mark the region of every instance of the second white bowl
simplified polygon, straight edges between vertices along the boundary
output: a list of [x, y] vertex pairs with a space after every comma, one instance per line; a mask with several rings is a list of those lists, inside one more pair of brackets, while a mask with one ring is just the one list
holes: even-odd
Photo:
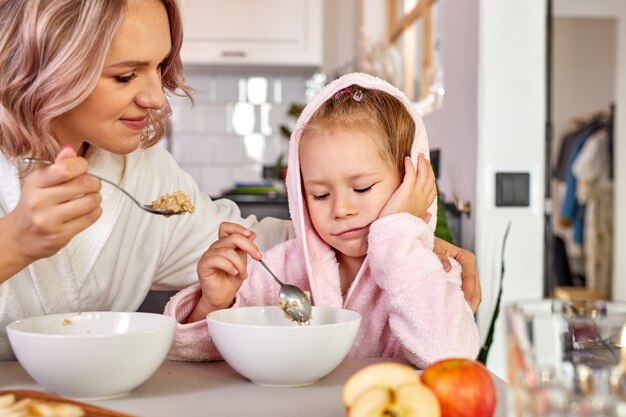
[[348, 353], [357, 335], [361, 319], [360, 314], [350, 310], [327, 307], [313, 307], [311, 325], [300, 326], [287, 319], [280, 307], [248, 307], [234, 308], [216, 311], [206, 316], [212, 339], [225, 361], [239, 373], [253, 382], [260, 385], [283, 387], [292, 387], [312, 384], [328, 374], [338, 366]]

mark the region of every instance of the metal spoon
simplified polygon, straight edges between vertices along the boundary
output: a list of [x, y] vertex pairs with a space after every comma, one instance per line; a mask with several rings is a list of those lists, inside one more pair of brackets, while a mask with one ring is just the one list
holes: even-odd
[[281, 282], [276, 276], [262, 260], [258, 260], [263, 267], [280, 286], [279, 297], [281, 301], [280, 306], [288, 317], [295, 322], [306, 323], [310, 321], [312, 312], [310, 297], [302, 290], [299, 287]]
[[[184, 213], [183, 211], [178, 211], [159, 209], [155, 208], [150, 205], [146, 204], [142, 204], [138, 201], [128, 192], [115, 183], [107, 179], [101, 177], [95, 174], [87, 172], [87, 174], [92, 176], [96, 178], [113, 186], [124, 193], [128, 197], [139, 207], [144, 210], [153, 214], [163, 215], [165, 216], [178, 215]], [[41, 163], [47, 165], [53, 164], [53, 162], [48, 160], [27, 157], [21, 159], [22, 162], [28, 164], [37, 163]]]

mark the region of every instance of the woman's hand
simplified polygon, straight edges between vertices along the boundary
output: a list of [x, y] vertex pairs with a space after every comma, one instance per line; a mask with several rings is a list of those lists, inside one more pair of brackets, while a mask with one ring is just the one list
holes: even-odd
[[475, 314], [482, 300], [481, 288], [477, 273], [476, 258], [472, 252], [458, 247], [439, 238], [435, 237], [435, 243], [433, 251], [440, 259], [445, 270], [448, 271], [452, 268], [448, 258], [449, 256], [459, 262], [462, 269], [461, 273], [462, 283], [462, 289], [466, 298], [472, 310]]
[[381, 212], [378, 218], [401, 212], [407, 212], [421, 218], [427, 222], [431, 219], [431, 214], [427, 210], [436, 198], [436, 185], [434, 172], [429, 161], [425, 158], [424, 154], [419, 154], [417, 168], [415, 169], [409, 157], [405, 157], [405, 174], [402, 182], [399, 187], [392, 195]]
[[2, 221], [0, 228], [3, 238], [2, 249], [0, 257], [0, 283], [12, 276], [31, 263], [39, 259], [51, 256], [67, 245], [72, 238], [97, 221], [101, 214], [100, 180], [86, 174], [88, 165], [84, 158], [78, 157], [72, 148], [66, 146], [58, 155], [54, 164], [38, 166], [24, 178], [20, 198], [15, 208]]
[[218, 238], [203, 255], [197, 265], [197, 270], [202, 292], [202, 296], [194, 310], [187, 321], [192, 322], [204, 319], [209, 312], [230, 307], [232, 304], [236, 294], [243, 282], [247, 277], [247, 254], [256, 259], [261, 259], [261, 253], [253, 242], [256, 237], [255, 233], [236, 223], [224, 222], [219, 226]]

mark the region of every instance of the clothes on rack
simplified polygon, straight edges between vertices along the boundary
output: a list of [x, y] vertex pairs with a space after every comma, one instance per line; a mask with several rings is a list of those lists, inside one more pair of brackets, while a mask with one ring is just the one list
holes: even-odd
[[558, 236], [552, 236], [553, 259], [554, 283], [554, 287], [569, 287], [577, 285], [574, 279], [574, 276], [570, 268], [565, 243], [562, 237]]
[[561, 207], [560, 216], [562, 225], [572, 225], [573, 229], [573, 238], [575, 243], [583, 245], [583, 228], [584, 206], [580, 204], [576, 197], [577, 183], [577, 179], [573, 172], [572, 167], [585, 143], [590, 136], [590, 129], [584, 129], [583, 132], [575, 137], [571, 146], [570, 153], [566, 169], [565, 184], [566, 182], [566, 192]]
[[585, 259], [585, 272], [587, 287], [595, 290], [607, 297], [611, 294], [612, 258], [613, 244], [613, 182], [610, 176], [609, 134], [607, 130], [603, 129], [590, 137], [585, 143], [578, 156], [572, 166], [572, 171], [577, 180], [576, 199], [585, 207], [584, 216], [584, 240], [583, 244]]
[[[565, 240], [568, 260], [573, 282], [581, 282], [589, 288], [598, 291], [608, 298], [611, 291], [610, 285], [611, 279], [613, 210], [612, 157], [612, 118], [614, 106], [609, 113], [596, 113], [588, 121], [578, 120], [577, 127], [562, 137], [560, 149], [552, 174], [554, 187], [553, 197], [561, 200], [554, 202], [555, 207], [561, 207], [556, 216], [555, 235]], [[566, 277], [559, 276], [559, 281], [567, 281]], [[564, 256], [561, 252], [552, 256]], [[561, 268], [560, 272], [567, 271], [567, 268]], [[563, 262], [562, 258], [554, 261]]]
[[599, 128], [598, 122], [593, 120], [590, 122], [586, 122], [578, 121], [576, 128], [566, 133], [560, 143], [560, 148], [557, 160], [552, 173], [553, 177], [562, 181], [566, 181], [568, 173], [570, 169], [572, 161], [572, 153], [576, 143], [580, 146], [582, 142]]

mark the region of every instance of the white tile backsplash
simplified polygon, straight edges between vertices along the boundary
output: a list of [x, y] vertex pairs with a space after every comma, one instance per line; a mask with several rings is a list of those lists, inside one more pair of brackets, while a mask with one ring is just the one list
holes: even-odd
[[222, 135], [224, 136], [215, 137], [211, 138], [211, 144], [214, 154], [213, 162], [217, 162], [217, 165], [227, 166], [231, 168], [237, 167], [248, 162], [245, 152], [244, 144], [244, 140], [242, 137], [234, 135], [230, 136]]
[[187, 79], [186, 82], [195, 92], [194, 96], [194, 100], [207, 101], [215, 100], [214, 93], [215, 95], [215, 85], [217, 77], [213, 75], [210, 69], [202, 69], [196, 68], [190, 70], [186, 68]]
[[173, 152], [175, 156], [181, 163], [201, 165], [207, 163], [211, 163], [217, 160], [214, 143], [211, 138], [204, 136], [182, 136], [173, 142]]
[[303, 102], [305, 98], [305, 83], [306, 79], [302, 76], [283, 77], [281, 84], [283, 85], [281, 86], [282, 96], [281, 103], [288, 105], [294, 102]]
[[[191, 106], [188, 100], [175, 97], [170, 98], [172, 109], [172, 127], [170, 137], [172, 153], [181, 166], [198, 182], [201, 190], [213, 196], [217, 196], [229, 189], [238, 181], [257, 181], [262, 179], [262, 165], [274, 165], [282, 152], [286, 155], [288, 148], [288, 140], [281, 135], [279, 127], [283, 123], [292, 128], [296, 120], [286, 114], [291, 103], [304, 103], [306, 77], [302, 75], [284, 74], [279, 71], [264, 70], [258, 73], [251, 69], [216, 72], [210, 69], [194, 68], [188, 74], [187, 82], [196, 92], [194, 97], [195, 105]], [[255, 116], [254, 133], [263, 133], [255, 137], [262, 142], [253, 144], [255, 149], [261, 149], [261, 160], [254, 160], [247, 155], [243, 136], [235, 135], [230, 121], [233, 105], [239, 100], [239, 79], [261, 76], [267, 78], [269, 108], [267, 125], [260, 122], [262, 112], [259, 106], [255, 106]], [[280, 104], [276, 103], [276, 95], [280, 96]], [[275, 91], [275, 85], [280, 85], [279, 91]]]
[[226, 190], [232, 187], [235, 181], [232, 175], [233, 173], [231, 169], [218, 167], [204, 166], [201, 170], [201, 177], [203, 186], [202, 190], [211, 196], [216, 197], [222, 194]]
[[179, 132], [183, 134], [191, 132], [202, 133], [212, 132], [221, 133], [226, 130], [227, 120], [227, 114], [225, 105], [215, 104], [207, 104], [196, 102], [193, 107], [183, 106], [180, 108], [173, 109], [172, 116], [172, 128], [174, 132]]
[[259, 181], [263, 178], [259, 173], [259, 163], [248, 168], [244, 167], [238, 168], [233, 169], [232, 173], [232, 177], [235, 178], [237, 182], [253, 182]]
[[215, 102], [237, 102], [239, 98], [239, 81], [242, 77], [239, 75], [219, 75], [215, 77]]
[[195, 179], [200, 189], [203, 190], [205, 189], [203, 181], [203, 168], [201, 167], [195, 167], [195, 166], [183, 163], [179, 163], [180, 167], [183, 169]]
[[287, 126], [291, 130], [295, 125], [296, 119], [288, 114], [288, 111], [291, 103], [280, 105], [275, 105], [270, 109], [269, 116], [269, 121], [270, 125], [276, 128], [276, 132], [279, 136], [283, 136], [281, 135], [279, 126], [283, 125]]

